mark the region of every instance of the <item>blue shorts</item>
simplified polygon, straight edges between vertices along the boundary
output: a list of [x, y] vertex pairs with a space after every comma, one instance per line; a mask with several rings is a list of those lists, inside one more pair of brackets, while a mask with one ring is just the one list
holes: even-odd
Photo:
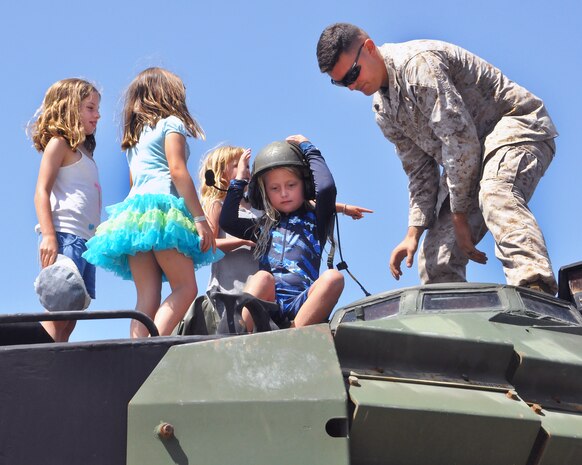
[[290, 321], [293, 321], [301, 307], [304, 304], [308, 297], [309, 288], [302, 291], [292, 293], [289, 289], [285, 289], [285, 293], [280, 292], [276, 292], [276, 301], [278, 304], [282, 313], [282, 316]]
[[[88, 293], [92, 299], [95, 299], [96, 267], [85, 260], [82, 255], [87, 249], [86, 244], [86, 240], [76, 235], [57, 231], [56, 233], [58, 244], [58, 253], [59, 253], [71, 259], [76, 265], [84, 281]], [[39, 244], [42, 239], [42, 234], [39, 234]]]

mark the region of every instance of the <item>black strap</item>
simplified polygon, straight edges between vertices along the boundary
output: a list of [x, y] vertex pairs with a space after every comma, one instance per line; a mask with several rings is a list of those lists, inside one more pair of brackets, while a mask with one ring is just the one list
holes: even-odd
[[[348, 268], [347, 262], [344, 261], [342, 252], [340, 236], [339, 223], [338, 216], [339, 215], [335, 214], [335, 221], [337, 232], [337, 246], [339, 253], [341, 261], [337, 265], [337, 269], [341, 271], [345, 270], [350, 277], [355, 281], [366, 296], [370, 296], [370, 294], [350, 271]], [[331, 245], [329, 254], [328, 255], [327, 264], [329, 269], [333, 269], [333, 260], [334, 258], [336, 245], [335, 244], [333, 222], [330, 228], [330, 232], [329, 239]]]
[[335, 222], [337, 222], [337, 213], [334, 213], [335, 221], [332, 221], [329, 227], [328, 239], [330, 243], [330, 250], [328, 254], [327, 261], [327, 265], [328, 269], [333, 269], [335, 264], [333, 264], [335, 253], [336, 247], [334, 235], [334, 230]]
[[231, 295], [227, 294], [217, 293], [214, 296], [223, 299], [225, 305], [225, 309], [217, 329], [217, 334], [243, 334], [247, 332], [246, 328], [242, 319], [242, 310], [246, 307], [250, 313], [254, 323], [254, 328], [253, 332], [262, 332], [274, 330], [279, 328], [270, 317], [270, 310], [278, 311], [278, 305], [272, 302], [268, 302], [257, 298], [251, 294], [243, 292], [242, 294]]

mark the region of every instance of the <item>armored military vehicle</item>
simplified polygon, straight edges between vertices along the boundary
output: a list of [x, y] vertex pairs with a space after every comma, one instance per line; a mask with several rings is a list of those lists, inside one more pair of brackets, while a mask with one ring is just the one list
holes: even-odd
[[[522, 288], [491, 284], [443, 284], [408, 288], [367, 297], [335, 312], [330, 324], [244, 335], [176, 336], [61, 344], [47, 343], [0, 346], [0, 465], [291, 464], [528, 464], [582, 464], [582, 317], [574, 302], [580, 303], [581, 265], [561, 269], [560, 299]], [[5, 329], [33, 315], [3, 316], [0, 322]], [[146, 322], [154, 335], [155, 325]]]

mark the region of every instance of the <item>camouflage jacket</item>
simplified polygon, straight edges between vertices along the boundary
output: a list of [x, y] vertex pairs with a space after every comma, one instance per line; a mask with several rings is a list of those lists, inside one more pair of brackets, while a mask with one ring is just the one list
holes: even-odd
[[[385, 44], [379, 48], [386, 65], [390, 84], [373, 95], [373, 108], [377, 122], [387, 139], [395, 144], [397, 153], [409, 178], [409, 225], [429, 227], [435, 214], [449, 195], [452, 212], [466, 212], [476, 196], [483, 163], [489, 154], [501, 146], [520, 142], [550, 140], [557, 136], [556, 130], [541, 100], [503, 75], [498, 69], [476, 56], [457, 46], [440, 41], [419, 40], [398, 44]], [[442, 178], [439, 165], [444, 169]]]

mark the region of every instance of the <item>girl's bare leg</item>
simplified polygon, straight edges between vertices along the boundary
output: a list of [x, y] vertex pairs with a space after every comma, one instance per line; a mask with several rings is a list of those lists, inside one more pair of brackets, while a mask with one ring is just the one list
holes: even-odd
[[326, 321], [337, 302], [344, 288], [344, 277], [338, 270], [328, 269], [313, 283], [308, 292], [308, 297], [301, 307], [294, 320], [292, 326], [299, 327], [320, 323]]
[[197, 287], [194, 269], [194, 265], [191, 259], [174, 249], [159, 251], [154, 251], [155, 258], [160, 267], [163, 271], [167, 278], [171, 289], [171, 293], [163, 302], [156, 313], [154, 321], [161, 335], [170, 335], [174, 329], [183, 318], [187, 310], [197, 295]]
[[[273, 275], [266, 271], [261, 270], [250, 277], [243, 291], [263, 300], [273, 302], [275, 301], [275, 283]], [[255, 325], [249, 312], [245, 307], [242, 312], [242, 317], [248, 332], [252, 332]]]
[[[162, 275], [162, 271], [157, 261], [153, 251], [148, 252], [141, 252], [133, 256], [128, 257], [129, 263], [137, 293], [137, 300], [135, 309], [145, 314], [155, 321], [156, 313], [160, 305], [161, 295]], [[147, 337], [149, 334], [145, 326], [136, 320], [132, 320], [130, 327], [130, 337], [134, 338]]]

